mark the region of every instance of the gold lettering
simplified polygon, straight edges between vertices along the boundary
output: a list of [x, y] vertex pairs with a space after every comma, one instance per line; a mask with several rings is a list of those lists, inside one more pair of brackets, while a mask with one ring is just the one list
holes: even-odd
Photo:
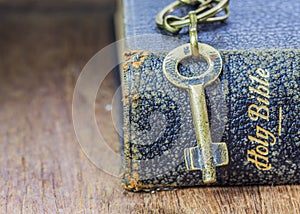
[[[264, 120], [269, 121], [269, 117], [270, 111], [269, 107], [270, 103], [269, 101], [270, 95], [269, 83], [268, 78], [270, 77], [270, 73], [266, 70], [260, 68], [255, 71], [255, 75], [251, 75], [249, 71], [249, 78], [252, 82], [253, 86], [249, 85], [249, 92], [252, 93], [251, 96], [255, 102], [248, 106], [248, 116], [251, 120], [256, 121], [260, 119]], [[269, 131], [257, 125], [256, 127], [255, 136], [248, 135], [248, 139], [255, 148], [247, 151], [247, 160], [255, 165], [257, 169], [265, 171], [270, 170], [272, 166], [269, 162], [269, 158], [270, 150], [269, 146], [276, 144], [276, 139], [274, 135]], [[254, 95], [258, 96], [255, 99]]]
[[269, 149], [267, 147], [260, 145], [259, 144], [256, 148], [257, 153], [261, 154], [259, 155], [267, 156], [269, 152]]
[[[258, 106], [255, 104], [251, 104], [248, 108], [248, 115], [251, 120], [256, 121], [260, 118], [264, 119], [265, 120], [269, 121], [269, 108], [266, 106]], [[263, 110], [265, 114], [260, 113], [262, 112]]]
[[252, 92], [254, 92], [264, 97], [269, 98], [270, 98], [269, 94], [269, 90], [266, 86], [260, 85], [256, 88], [251, 87], [253, 86], [248, 87], [250, 88], [248, 89]]
[[249, 74], [249, 78], [253, 81], [251, 82], [257, 82], [267, 87], [268, 87], [268, 83], [269, 85], [268, 81], [260, 79], [254, 76], [250, 75]]
[[268, 99], [264, 99], [260, 97], [259, 97], [256, 99], [260, 102], [264, 103], [265, 105], [269, 105], [269, 103]]
[[276, 143], [276, 139], [274, 135], [275, 134], [273, 134], [269, 131], [259, 126], [257, 126], [256, 129], [256, 133], [257, 137], [264, 138], [262, 139], [268, 140], [270, 138], [273, 140], [269, 143], [272, 145], [274, 145]]
[[259, 68], [259, 69], [256, 70], [256, 71], [258, 74], [259, 75], [264, 78], [269, 78], [269, 71]]
[[249, 141], [253, 143], [256, 142], [259, 144], [266, 146], [270, 145], [269, 144], [268, 142], [261, 140], [252, 136], [248, 136], [248, 139], [251, 140]]
[[[271, 164], [268, 163], [268, 157], [266, 157], [257, 153], [255, 150], [248, 150], [248, 155], [247, 160], [251, 162], [260, 170], [266, 171], [271, 169]], [[253, 158], [249, 157], [251, 156], [255, 157]], [[265, 161], [267, 163], [264, 163]], [[262, 162], [263, 160], [264, 162]]]

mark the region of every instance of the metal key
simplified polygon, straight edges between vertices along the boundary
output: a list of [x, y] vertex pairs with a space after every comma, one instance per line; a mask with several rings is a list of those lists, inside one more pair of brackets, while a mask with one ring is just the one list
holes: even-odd
[[218, 51], [209, 45], [198, 43], [199, 55], [203, 57], [208, 63], [208, 69], [202, 74], [198, 76], [188, 77], [182, 76], [178, 71], [178, 65], [181, 60], [192, 55], [193, 48], [190, 44], [186, 44], [179, 47], [170, 52], [166, 57], [163, 63], [163, 70], [164, 74], [169, 81], [176, 86], [182, 88], [189, 90], [191, 107], [194, 125], [197, 141], [197, 146], [192, 148], [185, 149], [184, 153], [186, 166], [188, 170], [202, 170], [203, 183], [212, 183], [216, 182], [216, 172], [215, 167], [229, 164], [228, 163], [228, 153], [226, 144], [222, 142], [220, 143], [213, 143], [211, 138], [209, 121], [205, 96], [205, 87], [215, 81], [221, 73], [222, 63], [221, 57]]

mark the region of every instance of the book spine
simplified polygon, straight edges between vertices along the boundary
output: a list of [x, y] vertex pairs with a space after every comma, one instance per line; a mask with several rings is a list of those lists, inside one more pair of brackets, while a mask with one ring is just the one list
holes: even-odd
[[[227, 165], [216, 167], [217, 177], [216, 185], [285, 184], [300, 183], [300, 50], [254, 50], [252, 51], [220, 51], [224, 62], [222, 74], [217, 82], [206, 88], [206, 99], [208, 107], [212, 142], [226, 142], [229, 161]], [[189, 95], [188, 91], [175, 86], [168, 81], [162, 71], [162, 65], [165, 55], [159, 55], [144, 51], [134, 51], [126, 54], [127, 60], [123, 67], [122, 75], [123, 93], [124, 129], [124, 171], [123, 184], [125, 188], [135, 191], [180, 186], [192, 186], [203, 185], [201, 170], [187, 171], [183, 154], [185, 149], [197, 146], [197, 142], [194, 128]]]

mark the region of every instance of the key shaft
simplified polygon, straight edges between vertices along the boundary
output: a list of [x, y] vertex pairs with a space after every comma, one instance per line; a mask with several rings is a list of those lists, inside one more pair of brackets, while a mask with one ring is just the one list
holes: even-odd
[[209, 121], [207, 108], [204, 85], [200, 84], [201, 85], [192, 85], [189, 87], [191, 108], [193, 117], [193, 121], [198, 145], [201, 149], [201, 153], [203, 160], [203, 169], [202, 174], [204, 183], [212, 183], [216, 182], [216, 174], [212, 156], [211, 151], [211, 146], [212, 142], [211, 137]]

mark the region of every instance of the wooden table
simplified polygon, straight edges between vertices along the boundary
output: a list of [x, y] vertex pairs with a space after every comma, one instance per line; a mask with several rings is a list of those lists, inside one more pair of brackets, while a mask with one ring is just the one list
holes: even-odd
[[[2, 16], [0, 20], [0, 163], [0, 213], [7, 213], [285, 213], [300, 213], [300, 186], [279, 186], [212, 188], [198, 188], [182, 189], [153, 193], [131, 193], [123, 190], [118, 179], [103, 172], [94, 166], [82, 152], [76, 138], [72, 123], [71, 107], [73, 91], [77, 77], [87, 61], [101, 48], [112, 42], [111, 23], [107, 14], [93, 15], [58, 15], [24, 14], [26, 15], [10, 15]], [[104, 85], [105, 96], [97, 104], [97, 114], [108, 115], [104, 107], [111, 102], [111, 97], [114, 91], [112, 74]], [[107, 141], [113, 142], [113, 148], [118, 148], [118, 139], [114, 133], [112, 123], [107, 122]]]

